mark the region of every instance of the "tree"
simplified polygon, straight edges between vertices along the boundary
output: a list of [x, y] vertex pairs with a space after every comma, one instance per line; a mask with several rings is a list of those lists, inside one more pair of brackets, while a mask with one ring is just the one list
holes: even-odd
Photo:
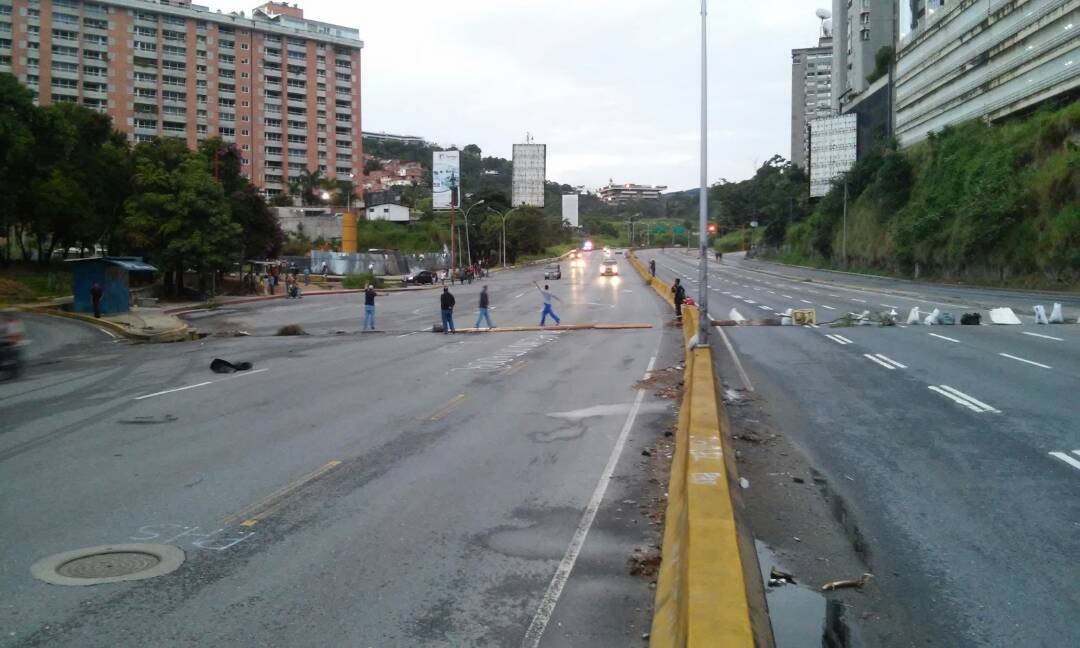
[[290, 184], [290, 190], [295, 194], [299, 194], [301, 198], [301, 204], [305, 206], [316, 204], [318, 200], [316, 192], [323, 188], [324, 177], [321, 171], [306, 169], [300, 173], [296, 181]]
[[165, 282], [173, 294], [180, 294], [184, 288], [184, 274], [188, 268], [195, 268], [202, 280], [209, 271], [216, 271], [240, 259], [242, 227], [233, 221], [221, 185], [213, 178], [210, 165], [202, 155], [190, 153], [182, 140], [167, 138], [135, 146], [134, 194], [127, 200], [125, 224], [132, 245], [165, 269]]
[[33, 93], [19, 82], [12, 74], [2, 73], [0, 77], [0, 193], [4, 198], [0, 203], [0, 227], [8, 241], [1, 257], [4, 262], [11, 258], [11, 237], [6, 235], [13, 229], [18, 233], [23, 223], [18, 216], [29, 203], [29, 181], [33, 173], [32, 156], [34, 145], [34, 134], [31, 127], [36, 108], [33, 104]]

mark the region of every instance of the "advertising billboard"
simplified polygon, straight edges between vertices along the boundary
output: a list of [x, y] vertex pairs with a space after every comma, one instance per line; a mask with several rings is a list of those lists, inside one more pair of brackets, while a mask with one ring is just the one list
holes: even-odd
[[571, 227], [579, 227], [578, 212], [578, 194], [566, 194], [562, 195], [562, 219], [570, 224]]
[[853, 114], [811, 120], [809, 124], [810, 132], [810, 197], [821, 197], [827, 194], [833, 180], [850, 170], [856, 160], [857, 150], [857, 116]]
[[450, 210], [458, 208], [460, 201], [460, 160], [459, 151], [434, 151], [432, 166], [432, 190], [433, 210]]
[[546, 144], [513, 144], [513, 153], [512, 201], [514, 206], [526, 205], [528, 206], [543, 207], [545, 201], [544, 188], [546, 165]]

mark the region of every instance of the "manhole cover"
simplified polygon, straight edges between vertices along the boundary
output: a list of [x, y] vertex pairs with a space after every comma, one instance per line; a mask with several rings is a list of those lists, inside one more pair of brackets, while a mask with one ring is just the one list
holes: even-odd
[[34, 577], [51, 584], [80, 586], [151, 578], [172, 572], [184, 562], [185, 554], [181, 549], [169, 545], [147, 544], [120, 544], [85, 548], [53, 555], [39, 561], [30, 568]]
[[128, 575], [147, 570], [161, 562], [158, 557], [150, 553], [134, 552], [113, 552], [92, 555], [72, 560], [59, 566], [55, 571], [63, 576], [75, 578], [104, 578]]

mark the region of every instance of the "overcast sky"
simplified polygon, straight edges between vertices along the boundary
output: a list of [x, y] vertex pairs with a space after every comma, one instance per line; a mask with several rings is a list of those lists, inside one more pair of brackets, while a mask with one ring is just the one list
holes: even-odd
[[[547, 179], [592, 189], [608, 181], [668, 185], [673, 191], [698, 185], [700, 3], [694, 0], [371, 0], [344, 3], [339, 0], [297, 0], [307, 18], [356, 27], [362, 37], [363, 130], [414, 134], [445, 146], [475, 143], [487, 154], [510, 158], [512, 143], [523, 142], [527, 131], [547, 147]], [[774, 153], [789, 157], [790, 87], [790, 48], [816, 45], [818, 22], [814, 10], [831, 2], [802, 0], [711, 0], [709, 20], [710, 133], [709, 179], [742, 180]], [[258, 2], [202, 0], [214, 9], [250, 11]]]

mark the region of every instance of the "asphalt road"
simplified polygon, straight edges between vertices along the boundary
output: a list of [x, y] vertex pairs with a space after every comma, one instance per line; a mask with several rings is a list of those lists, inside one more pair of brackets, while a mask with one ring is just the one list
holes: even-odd
[[[0, 646], [260, 645], [289, 646], [638, 645], [650, 622], [653, 591], [646, 579], [628, 575], [626, 562], [636, 548], [657, 540], [656, 529], [638, 509], [652, 491], [639, 456], [672, 420], [672, 402], [636, 385], [651, 367], [668, 367], [681, 359], [680, 341], [665, 306], [639, 281], [598, 278], [599, 253], [552, 285], [563, 322], [640, 322], [654, 325], [644, 330], [498, 333], [448, 336], [426, 332], [438, 319], [438, 290], [379, 296], [376, 333], [360, 334], [362, 298], [356, 294], [271, 302], [192, 316], [192, 324], [207, 332], [243, 329], [252, 335], [158, 345], [117, 344], [94, 328], [53, 320], [35, 323], [31, 335], [65, 342], [43, 344], [22, 380], [0, 384], [0, 547]], [[30, 566], [45, 556], [82, 547], [129, 542], [165, 543], [183, 548], [187, 561], [171, 575], [135, 582], [68, 588], [33, 579]], [[480, 286], [489, 285], [496, 325], [537, 324], [540, 307], [535, 268], [505, 273], [456, 289], [459, 327], [472, 325]], [[213, 357], [255, 363], [250, 372], [222, 376], [207, 369]], [[275, 337], [271, 333], [287, 322], [302, 325], [309, 336]]]
[[[717, 368], [729, 383], [752, 389], [767, 402], [775, 423], [828, 479], [831, 487], [845, 500], [866, 545], [869, 560], [881, 590], [900, 605], [910, 624], [904, 633], [915, 646], [1061, 646], [1080, 635], [1080, 566], [1080, 435], [1075, 397], [1080, 391], [1080, 324], [1036, 326], [1029, 314], [1033, 305], [1053, 302], [1047, 295], [907, 283], [788, 268], [727, 254], [719, 267], [710, 261], [709, 310], [715, 319], [726, 319], [733, 307], [747, 318], [770, 317], [788, 308], [815, 308], [820, 322], [852, 311], [940, 307], [958, 314], [965, 307], [1013, 306], [1024, 316], [1020, 326], [780, 327], [714, 327], [729, 339], [734, 354], [715, 336]], [[697, 259], [678, 249], [640, 253], [644, 261], [655, 257], [662, 279], [681, 278], [697, 297]], [[1079, 315], [1075, 296], [1062, 296], [1067, 318]]]

